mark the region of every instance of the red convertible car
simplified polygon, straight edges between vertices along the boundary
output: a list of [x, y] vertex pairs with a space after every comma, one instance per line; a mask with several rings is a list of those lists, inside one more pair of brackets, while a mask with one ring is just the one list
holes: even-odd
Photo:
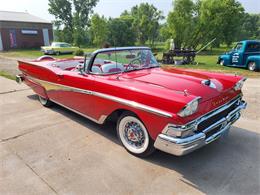
[[150, 49], [146, 47], [124, 47], [122, 48], [108, 48], [95, 51], [90, 58], [58, 60], [48, 56], [44, 56], [32, 61], [19, 61], [19, 68], [22, 73], [16, 77], [18, 83], [24, 82], [33, 89], [38, 96], [41, 104], [48, 106], [54, 103], [58, 104], [100, 124], [109, 119], [115, 119], [117, 123], [117, 131], [119, 139], [128, 152], [140, 157], [148, 156], [156, 149], [179, 156], [186, 154], [212, 142], [228, 132], [231, 126], [240, 116], [240, 111], [246, 107], [246, 102], [242, 100], [242, 88], [245, 78], [240, 76], [180, 69], [160, 67]]

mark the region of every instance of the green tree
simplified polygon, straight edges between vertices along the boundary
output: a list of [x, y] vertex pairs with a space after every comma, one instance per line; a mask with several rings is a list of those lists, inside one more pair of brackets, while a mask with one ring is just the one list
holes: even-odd
[[89, 17], [92, 12], [93, 7], [97, 4], [98, 0], [49, 0], [49, 10], [48, 8], [49, 13], [55, 16], [55, 23], [61, 28], [62, 26], [63, 36], [63, 40], [69, 42], [73, 42], [77, 45], [80, 46], [85, 40], [86, 31], [89, 24]]
[[195, 13], [194, 15], [195, 6], [192, 0], [175, 0], [173, 4], [173, 11], [168, 14], [167, 20], [168, 32], [169, 34], [174, 40], [175, 47], [179, 47], [178, 48], [187, 46], [189, 44], [192, 33], [195, 29], [196, 25], [194, 25], [195, 20], [194, 17]]
[[95, 7], [98, 1], [99, 0], [73, 0], [73, 4], [75, 9], [75, 11], [73, 14], [74, 29], [73, 36], [74, 43], [79, 46], [80, 46], [81, 43], [85, 43], [86, 41], [86, 34], [87, 28], [89, 25], [89, 15], [93, 13], [93, 7]]
[[229, 45], [234, 41], [236, 41], [240, 31], [242, 23], [242, 19], [244, 15], [244, 9], [239, 1], [233, 0], [205, 0], [201, 2], [200, 13], [200, 23], [201, 37], [204, 37], [204, 43], [206, 38], [209, 40], [213, 38], [217, 38], [220, 43], [225, 43]]
[[215, 44], [225, 43], [229, 45], [234, 41], [236, 41], [241, 29], [242, 19], [244, 15], [244, 10], [242, 6], [238, 1], [234, 0], [199, 0], [195, 1], [189, 0], [175, 0], [173, 4], [173, 11], [169, 13], [167, 20], [167, 24], [169, 36], [174, 39], [175, 45], [178, 47], [191, 47], [195, 48], [199, 45], [202, 45], [208, 42], [214, 38], [217, 38]]
[[[72, 6], [70, 0], [49, 0], [49, 10], [48, 8], [49, 13], [55, 16], [55, 24], [60, 27], [60, 26], [64, 26], [64, 30], [66, 30], [66, 34], [69, 35], [65, 38], [64, 36], [64, 41], [68, 42], [72, 42], [73, 25]], [[62, 37], [61, 35], [60, 39]]]
[[90, 24], [90, 33], [92, 41], [92, 42], [95, 46], [100, 47], [107, 41], [108, 35], [108, 26], [106, 18], [104, 16], [100, 17], [98, 14], [94, 14], [91, 19]]
[[250, 14], [246, 13], [243, 19], [243, 23], [241, 28], [242, 28], [239, 38], [240, 40], [245, 39], [260, 39], [260, 14]]
[[149, 41], [150, 45], [153, 45], [156, 38], [157, 38], [159, 31], [159, 22], [162, 18], [163, 20], [162, 12], [160, 11], [155, 7], [151, 4], [146, 3], [142, 3], [139, 5], [137, 5], [133, 7], [129, 14], [127, 11], [123, 12], [122, 16], [124, 16], [129, 15], [133, 17], [133, 21], [132, 26], [134, 28], [137, 35], [138, 42], [141, 44], [145, 44], [146, 41]]
[[108, 22], [108, 30], [109, 28], [108, 35], [108, 41], [114, 46], [131, 46], [135, 44], [136, 38], [136, 34], [133, 28], [132, 29], [132, 24], [133, 18], [128, 16], [122, 16], [118, 18], [112, 19], [111, 17]]

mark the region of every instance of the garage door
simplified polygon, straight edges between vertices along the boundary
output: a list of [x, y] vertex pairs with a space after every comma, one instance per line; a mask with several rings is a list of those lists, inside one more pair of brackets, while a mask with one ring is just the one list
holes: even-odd
[[3, 47], [1, 35], [1, 31], [0, 33], [0, 51], [3, 51]]
[[41, 29], [43, 30], [43, 34], [44, 44], [46, 46], [50, 45], [49, 40], [49, 36], [48, 29]]

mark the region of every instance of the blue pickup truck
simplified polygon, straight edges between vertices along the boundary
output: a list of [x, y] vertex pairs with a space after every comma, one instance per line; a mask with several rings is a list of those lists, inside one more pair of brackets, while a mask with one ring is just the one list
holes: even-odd
[[235, 47], [230, 51], [226, 53], [219, 56], [218, 60], [218, 64], [222, 65], [240, 67], [247, 68], [252, 71], [259, 71], [260, 69], [260, 41], [258, 40], [245, 40], [237, 43]]

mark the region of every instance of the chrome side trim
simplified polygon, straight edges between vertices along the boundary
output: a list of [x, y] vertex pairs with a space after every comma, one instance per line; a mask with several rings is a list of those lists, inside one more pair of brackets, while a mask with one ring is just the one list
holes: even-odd
[[[41, 85], [47, 89], [45, 90], [61, 90], [60, 88], [56, 88], [48, 85], [52, 85], [57, 86], [62, 88], [62, 90], [67, 90], [75, 92], [82, 93], [89, 95], [92, 95], [106, 99], [123, 104], [131, 107], [145, 111], [161, 116], [169, 118], [173, 117], [172, 116], [172, 114], [159, 109], [142, 104], [134, 101], [128, 100], [110, 95], [98, 92], [87, 90], [82, 89], [69, 86], [55, 83], [31, 77], [27, 77], [30, 79], [34, 81], [35, 81]], [[43, 84], [46, 83], [47, 85]]]
[[[32, 81], [37, 83], [43, 86], [47, 91], [50, 90], [56, 90], [71, 91], [75, 92], [82, 93], [90, 95], [93, 93], [91, 91], [78, 88], [65, 85], [55, 83], [39, 79], [29, 76], [27, 76], [29, 80], [33, 80]], [[56, 86], [61, 87], [59, 88], [53, 87], [53, 85]]]
[[152, 107], [142, 104], [133, 101], [127, 100], [113, 96], [97, 92], [93, 92], [93, 94], [91, 94], [102, 98], [111, 100], [128, 106], [132, 107], [149, 112], [155, 114], [166, 117], [171, 117], [173, 116], [169, 113]]
[[78, 111], [62, 104], [58, 102], [51, 99], [50, 100], [56, 104], [57, 104], [65, 108], [78, 114], [86, 118], [95, 122], [99, 124], [103, 124], [105, 121], [107, 117], [107, 115], [101, 115], [99, 119], [97, 120], [93, 118]]

